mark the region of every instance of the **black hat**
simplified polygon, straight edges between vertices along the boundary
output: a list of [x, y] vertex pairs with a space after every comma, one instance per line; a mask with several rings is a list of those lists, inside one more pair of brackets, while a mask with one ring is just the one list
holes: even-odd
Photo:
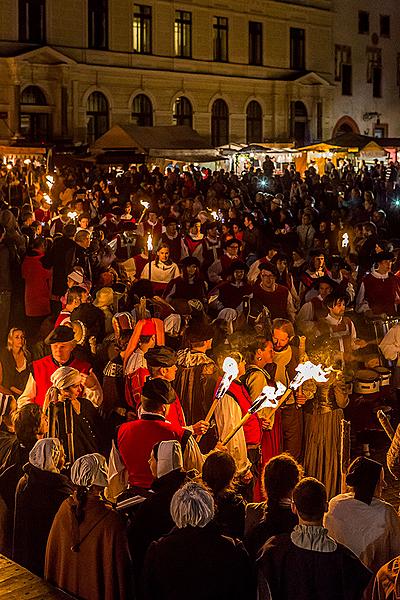
[[174, 223], [178, 224], [178, 218], [172, 215], [171, 215], [164, 219], [163, 225], [164, 223], [164, 226], [168, 226], [170, 224]]
[[325, 283], [331, 286], [333, 291], [339, 285], [333, 279], [326, 275], [322, 276], [322, 277], [315, 279], [314, 285], [317, 289], [321, 283]]
[[372, 500], [376, 486], [379, 481], [383, 467], [382, 464], [366, 457], [358, 457], [350, 464], [346, 478], [347, 485], [353, 487], [355, 491], [355, 498], [369, 505]]
[[215, 221], [206, 221], [206, 223], [204, 225], [206, 231], [213, 229], [218, 227], [218, 223]]
[[182, 267], [187, 267], [190, 265], [194, 265], [199, 268], [200, 268], [200, 261], [195, 257], [191, 256], [187, 256], [181, 260], [180, 265]]
[[270, 272], [276, 277], [278, 277], [279, 274], [276, 266], [270, 262], [263, 262], [259, 264], [258, 268], [261, 273], [262, 270], [266, 270]]
[[373, 258], [374, 262], [374, 263], [378, 263], [382, 261], [389, 260], [394, 261], [395, 257], [393, 253], [391, 252], [385, 251], [381, 251], [383, 252], [376, 253]]
[[150, 379], [148, 378], [145, 382], [142, 389], [142, 396], [154, 400], [158, 401], [162, 404], [171, 404], [176, 400], [176, 395], [174, 390], [169, 382], [163, 379], [159, 378]]
[[241, 247], [242, 243], [239, 239], [235, 238], [231, 238], [231, 239], [226, 240], [224, 245], [225, 247], [226, 248], [232, 245], [233, 244], [238, 244], [239, 247]]
[[60, 325], [53, 330], [47, 337], [44, 342], [48, 345], [59, 343], [69, 342], [74, 340], [74, 332], [72, 328], [67, 326]]
[[246, 274], [249, 270], [249, 268], [245, 262], [238, 260], [234, 260], [236, 261], [233, 261], [229, 268], [229, 273], [233, 273], [232, 274], [237, 270], [242, 270], [246, 272]]
[[199, 321], [196, 319], [192, 319], [186, 332], [186, 336], [190, 342], [195, 343], [205, 342], [213, 338], [214, 332], [212, 326]]
[[145, 353], [144, 358], [146, 359], [148, 367], [170, 367], [176, 364], [177, 358], [175, 351], [168, 347], [164, 346], [156, 346], [150, 349]]

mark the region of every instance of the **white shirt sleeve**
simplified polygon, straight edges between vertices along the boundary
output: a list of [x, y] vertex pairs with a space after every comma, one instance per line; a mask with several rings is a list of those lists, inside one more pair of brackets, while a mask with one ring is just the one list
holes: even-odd
[[400, 326], [396, 325], [389, 330], [384, 337], [380, 343], [379, 347], [386, 360], [396, 360], [400, 351]]
[[369, 310], [370, 310], [369, 304], [365, 298], [365, 286], [363, 282], [362, 282], [360, 286], [359, 291], [356, 298], [356, 312], [361, 313], [365, 312]]
[[33, 402], [36, 396], [37, 388], [36, 383], [32, 374], [30, 372], [25, 388], [20, 396], [17, 401], [18, 409], [25, 405]]

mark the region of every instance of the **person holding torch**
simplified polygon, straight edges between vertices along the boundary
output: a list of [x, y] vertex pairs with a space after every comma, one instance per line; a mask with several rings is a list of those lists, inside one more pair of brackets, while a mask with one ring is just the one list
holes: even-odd
[[162, 242], [157, 249], [155, 259], [151, 261], [151, 254], [153, 250], [153, 244], [150, 245], [150, 236], [148, 239], [149, 262], [144, 268], [141, 274], [141, 278], [151, 281], [154, 293], [160, 294], [164, 291], [171, 280], [179, 277], [179, 269], [177, 264], [170, 260], [169, 255], [169, 246]]

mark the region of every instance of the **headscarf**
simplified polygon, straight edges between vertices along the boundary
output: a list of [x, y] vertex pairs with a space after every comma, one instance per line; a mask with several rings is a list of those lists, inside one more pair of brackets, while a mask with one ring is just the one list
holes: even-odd
[[63, 367], [58, 368], [51, 376], [50, 379], [53, 385], [47, 390], [43, 407], [43, 411], [45, 413], [50, 403], [56, 403], [58, 400], [58, 392], [81, 382], [81, 375], [79, 371], [71, 367]]
[[167, 474], [176, 469], [182, 469], [183, 465], [183, 461], [181, 445], [177, 440], [171, 440], [167, 441], [161, 441], [158, 446], [156, 454], [157, 466], [157, 479]]
[[61, 390], [66, 389], [71, 386], [80, 383], [81, 379], [80, 373], [76, 368], [62, 366], [53, 373], [50, 378], [54, 388]]
[[346, 484], [354, 488], [354, 498], [369, 505], [370, 505], [373, 498], [376, 486], [379, 481], [383, 467], [382, 464], [366, 457], [358, 457], [353, 461], [349, 467], [348, 473], [346, 477]]
[[170, 511], [173, 521], [179, 529], [189, 526], [194, 527], [205, 527], [214, 518], [215, 508], [213, 497], [203, 486], [193, 482], [189, 482], [177, 491], [174, 495], [171, 502]]
[[58, 466], [62, 450], [61, 442], [56, 438], [45, 438], [37, 441], [29, 453], [29, 463], [40, 470], [56, 473], [60, 472]]
[[71, 480], [75, 485], [88, 488], [94, 485], [105, 487], [108, 485], [108, 469], [105, 457], [98, 453], [83, 455], [75, 461], [71, 470]]

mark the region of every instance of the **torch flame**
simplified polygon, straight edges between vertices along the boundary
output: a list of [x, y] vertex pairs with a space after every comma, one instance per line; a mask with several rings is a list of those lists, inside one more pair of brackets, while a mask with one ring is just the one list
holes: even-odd
[[75, 211], [70, 211], [72, 212], [68, 212], [68, 217], [71, 219], [76, 219], [78, 215], [79, 214]]
[[148, 233], [147, 242], [147, 248], [149, 252], [153, 250], [153, 246], [152, 237], [150, 233]]
[[211, 214], [214, 220], [217, 220], [218, 218], [218, 213], [216, 211], [212, 211]]
[[252, 404], [248, 412], [253, 414], [264, 408], [276, 408], [278, 404], [278, 398], [284, 394], [287, 388], [280, 382], [276, 382], [276, 388], [267, 385], [263, 389], [260, 394]]
[[44, 198], [47, 204], [51, 205], [52, 203], [52, 201], [49, 195], [48, 194], [44, 194]]
[[143, 200], [140, 201], [142, 202], [140, 202], [145, 209], [148, 209], [150, 205], [150, 203]]
[[343, 248], [348, 247], [349, 243], [349, 237], [348, 233], [344, 233], [342, 236], [342, 246]]
[[327, 382], [327, 376], [330, 372], [329, 369], [323, 370], [321, 364], [316, 365], [309, 361], [304, 362], [306, 363], [299, 364], [296, 368], [297, 374], [294, 378], [290, 384], [290, 389], [296, 390], [306, 381], [312, 379], [319, 383]]
[[222, 369], [223, 367], [224, 374], [216, 392], [215, 397], [217, 399], [221, 399], [225, 394], [228, 390], [232, 382], [238, 375], [238, 366], [236, 361], [231, 357], [226, 357], [223, 363]]

